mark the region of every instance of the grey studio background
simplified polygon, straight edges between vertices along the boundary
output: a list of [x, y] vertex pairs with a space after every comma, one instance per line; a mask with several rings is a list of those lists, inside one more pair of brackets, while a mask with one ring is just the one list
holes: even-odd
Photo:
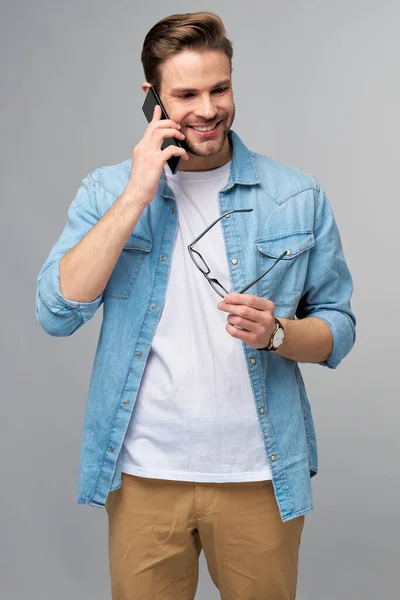
[[[80, 446], [87, 392], [102, 315], [102, 307], [87, 325], [68, 338], [52, 338], [41, 329], [35, 318], [36, 275], [66, 223], [67, 210], [84, 176], [95, 168], [128, 159], [147, 125], [141, 111], [143, 74], [139, 56], [145, 34], [157, 20], [171, 13], [212, 9], [222, 17], [234, 46], [233, 79], [237, 115], [233, 127], [250, 148], [314, 174], [323, 185], [333, 206], [355, 285], [353, 307], [358, 320], [357, 344], [336, 371], [313, 365], [302, 365], [317, 430], [320, 472], [313, 480], [314, 511], [306, 516], [299, 566], [298, 600], [370, 600], [396, 598], [399, 586], [399, 382], [399, 196], [398, 187], [400, 82], [398, 66], [400, 5], [396, 2], [299, 0], [244, 2], [161, 2], [58, 0], [2, 0], [0, 5], [1, 91], [1, 312], [2, 316], [1, 351], [1, 533], [0, 596], [2, 600], [109, 600], [108, 537], [106, 510], [76, 504]], [[219, 598], [201, 553], [197, 599], [211, 600]]]

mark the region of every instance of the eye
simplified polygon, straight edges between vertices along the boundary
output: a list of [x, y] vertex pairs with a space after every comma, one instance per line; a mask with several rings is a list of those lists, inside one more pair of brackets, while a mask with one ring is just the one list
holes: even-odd
[[[229, 89], [229, 87], [225, 87], [221, 88], [214, 89], [212, 93], [223, 93]], [[195, 94], [191, 93], [186, 93], [184, 94], [179, 96], [180, 99], [187, 99], [191, 97]]]
[[228, 90], [228, 87], [223, 87], [225, 88], [218, 88], [215, 90], [213, 91], [216, 93], [222, 93]]

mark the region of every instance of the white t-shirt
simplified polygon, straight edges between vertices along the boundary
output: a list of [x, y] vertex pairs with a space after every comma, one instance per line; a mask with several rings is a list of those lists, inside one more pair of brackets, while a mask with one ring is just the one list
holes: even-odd
[[[175, 195], [179, 222], [173, 253], [165, 303], [154, 338], [124, 441], [122, 472], [146, 477], [201, 482], [223, 482], [256, 481], [271, 479], [271, 472], [267, 461], [263, 438], [241, 341], [231, 336], [225, 329], [228, 313], [220, 311], [216, 306], [222, 299], [213, 289], [191, 259], [187, 247], [203, 230], [219, 217], [218, 192], [228, 183], [231, 161], [220, 168], [203, 172], [177, 171], [174, 176], [167, 165], [165, 169], [168, 184]], [[219, 221], [195, 246], [205, 259], [211, 270], [210, 276], [217, 278], [228, 291], [232, 290], [221, 226]]]

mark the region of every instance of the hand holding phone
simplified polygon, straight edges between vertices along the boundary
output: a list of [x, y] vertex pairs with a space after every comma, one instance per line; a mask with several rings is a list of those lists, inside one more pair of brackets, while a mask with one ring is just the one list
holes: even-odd
[[[138, 203], [145, 205], [149, 204], [155, 196], [164, 166], [171, 158], [188, 160], [189, 157], [185, 149], [175, 143], [186, 138], [180, 130], [181, 125], [165, 117], [162, 113], [162, 106], [158, 104], [154, 108], [151, 120], [142, 138], [133, 150], [132, 169], [127, 188]], [[171, 143], [164, 140], [175, 140]], [[147, 95], [150, 94], [151, 87]]]
[[[142, 109], [148, 121], [151, 122], [154, 114], [154, 109], [158, 104], [161, 108], [162, 114], [160, 119], [166, 120], [170, 120], [155, 87], [153, 85], [147, 93]], [[167, 162], [174, 175], [178, 167], [181, 159], [181, 155], [174, 155], [167, 159]], [[180, 141], [173, 137], [163, 138], [163, 140], [161, 148], [164, 149], [171, 145], [175, 145], [178, 149], [182, 147]]]

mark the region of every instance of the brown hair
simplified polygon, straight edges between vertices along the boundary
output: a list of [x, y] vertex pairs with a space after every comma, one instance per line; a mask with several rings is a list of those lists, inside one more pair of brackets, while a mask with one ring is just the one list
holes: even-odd
[[146, 35], [141, 54], [141, 60], [146, 80], [153, 85], [160, 91], [161, 83], [161, 76], [160, 67], [167, 58], [185, 49], [202, 51], [207, 50], [220, 50], [224, 52], [232, 65], [233, 48], [232, 43], [225, 35], [225, 28], [222, 20], [216, 13], [203, 11], [191, 13], [175, 14], [166, 17], [157, 22]]

